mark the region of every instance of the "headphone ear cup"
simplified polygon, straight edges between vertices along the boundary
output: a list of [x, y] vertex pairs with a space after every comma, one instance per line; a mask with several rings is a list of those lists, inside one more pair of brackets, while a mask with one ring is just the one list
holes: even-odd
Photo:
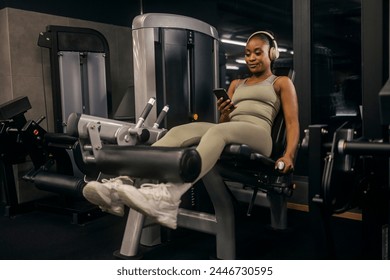
[[279, 55], [277, 50], [273, 47], [271, 47], [269, 51], [269, 56], [271, 61], [273, 61], [277, 59]]
[[276, 41], [274, 39], [273, 44], [274, 42], [274, 47], [271, 47], [269, 52], [269, 56], [272, 62], [273, 61], [279, 58], [279, 52]]
[[276, 58], [277, 60], [276, 49], [273, 47], [269, 49], [269, 59], [272, 61], [274, 61]]

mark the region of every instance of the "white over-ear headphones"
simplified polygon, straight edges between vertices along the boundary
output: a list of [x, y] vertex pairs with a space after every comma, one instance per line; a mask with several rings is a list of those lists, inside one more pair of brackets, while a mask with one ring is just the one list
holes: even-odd
[[257, 31], [250, 35], [248, 39], [247, 40], [247, 44], [253, 36], [260, 34], [264, 34], [265, 35], [272, 41], [270, 46], [269, 55], [271, 61], [272, 61], [276, 60], [279, 56], [279, 52], [278, 48], [277, 43], [274, 37], [271, 33], [264, 31]]

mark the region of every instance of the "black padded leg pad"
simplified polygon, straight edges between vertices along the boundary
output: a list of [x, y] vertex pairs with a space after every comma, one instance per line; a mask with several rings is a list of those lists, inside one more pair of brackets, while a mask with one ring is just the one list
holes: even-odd
[[82, 197], [82, 190], [85, 184], [83, 179], [71, 176], [47, 172], [39, 172], [34, 178], [34, 183], [38, 189], [46, 191], [78, 197]]
[[132, 177], [158, 180], [162, 182], [192, 182], [199, 176], [201, 167], [201, 160], [197, 151], [193, 148], [176, 148], [164, 147], [142, 146], [128, 146], [106, 145], [97, 153], [96, 162], [98, 168], [102, 173], [120, 176], [121, 175], [127, 175]]

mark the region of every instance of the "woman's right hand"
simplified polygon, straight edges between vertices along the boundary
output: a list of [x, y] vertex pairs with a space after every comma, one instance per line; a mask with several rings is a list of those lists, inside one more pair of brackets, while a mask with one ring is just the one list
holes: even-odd
[[229, 99], [225, 101], [223, 101], [223, 98], [219, 98], [221, 99], [217, 100], [217, 106], [218, 110], [220, 113], [220, 117], [219, 122], [226, 122], [230, 121], [230, 117], [229, 114], [236, 108], [232, 101]]
[[227, 93], [229, 97], [229, 99], [225, 101], [221, 98], [217, 100], [217, 106], [218, 110], [220, 113], [220, 117], [219, 122], [229, 122], [230, 120], [230, 113], [235, 110], [236, 106], [231, 100], [234, 94], [234, 92], [241, 80], [237, 79], [232, 81], [230, 85]]

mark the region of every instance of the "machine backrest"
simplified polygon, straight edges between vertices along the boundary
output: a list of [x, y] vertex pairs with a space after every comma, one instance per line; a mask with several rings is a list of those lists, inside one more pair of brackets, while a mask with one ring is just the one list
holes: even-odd
[[[286, 145], [286, 131], [283, 109], [281, 105], [279, 111], [274, 120], [273, 126], [272, 128], [271, 135], [273, 142], [273, 147], [271, 155], [271, 159], [276, 159], [282, 156], [284, 152]], [[275, 75], [280, 76], [288, 76], [293, 82], [295, 74], [294, 70], [290, 68], [281, 67], [274, 70]]]
[[276, 159], [282, 156], [285, 149], [286, 143], [286, 131], [284, 117], [283, 111], [281, 107], [276, 117], [275, 117], [271, 133], [271, 135], [273, 142], [273, 146], [271, 156], [272, 159]]

